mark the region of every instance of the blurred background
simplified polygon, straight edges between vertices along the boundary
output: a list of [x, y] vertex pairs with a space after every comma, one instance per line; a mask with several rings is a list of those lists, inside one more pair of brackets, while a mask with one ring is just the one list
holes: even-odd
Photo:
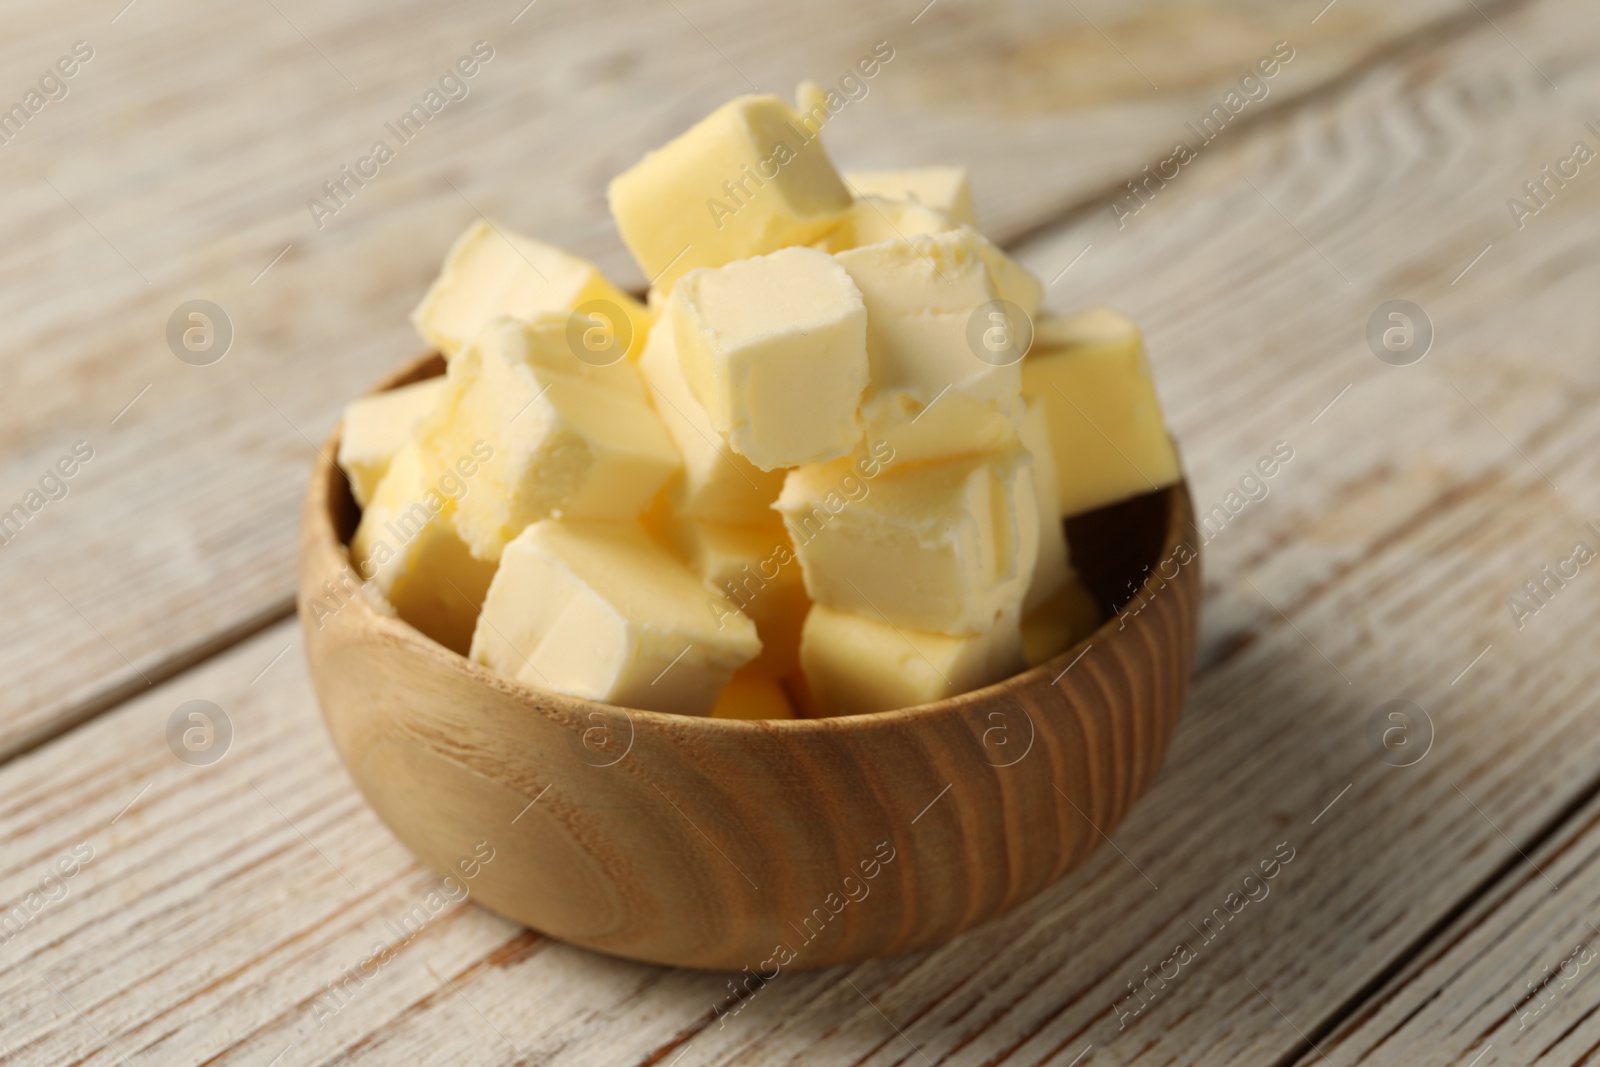
[[[1108, 0], [759, 3], [707, 0], [312, 3], [307, 0], [73, 0], [0, 8], [0, 509], [29, 508], [0, 547], [0, 897], [23, 899], [57, 855], [94, 841], [97, 855], [22, 940], [0, 946], [0, 1058], [18, 1062], [1041, 1063], [1582, 1063], [1600, 1038], [1582, 952], [1600, 920], [1595, 634], [1600, 576], [1528, 587], [1582, 543], [1600, 551], [1599, 423], [1600, 10], [1579, 0]], [[407, 319], [455, 235], [483, 215], [594, 260], [628, 289], [644, 284], [605, 211], [608, 179], [733, 95], [793, 92], [806, 78], [848, 98], [823, 138], [841, 170], [951, 163], [969, 167], [981, 225], [1040, 275], [1058, 312], [1109, 303], [1139, 318], [1200, 511], [1227, 497], [1259, 457], [1286, 442], [1294, 461], [1205, 545], [1206, 607], [1195, 691], [1162, 778], [1107, 847], [1040, 899], [944, 948], [860, 968], [796, 976], [725, 1028], [711, 1021], [726, 978], [628, 965], [564, 948], [465, 905], [337, 1021], [321, 1025], [305, 1005], [362, 954], [385, 914], [430, 881], [355, 797], [316, 721], [291, 613], [298, 506], [311, 463], [345, 403], [423, 348]], [[1268, 901], [1130, 1017], [1128, 995], [1244, 873], [1283, 841], [1298, 852]], [[203, 774], [174, 762], [161, 733], [172, 706], [194, 696], [217, 701], [233, 715], [234, 758]], [[216, 339], [203, 360], [174, 341], [194, 300], [214, 308]], [[1395, 300], [1417, 333], [1396, 351], [1371, 340]], [[1413, 706], [1399, 742], [1374, 715], [1397, 699]], [[892, 55], [869, 80], [852, 72], [875, 49]], [[40, 488], [67, 455], [76, 473]]]

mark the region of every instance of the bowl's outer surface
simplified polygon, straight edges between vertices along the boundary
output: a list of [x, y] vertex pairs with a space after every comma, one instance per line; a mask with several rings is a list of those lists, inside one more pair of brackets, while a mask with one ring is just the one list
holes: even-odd
[[[302, 520], [299, 603], [315, 690], [338, 753], [364, 795], [392, 831], [428, 865], [463, 882], [480, 903], [554, 937], [616, 955], [661, 963], [766, 973], [881, 956], [935, 943], [1008, 910], [1060, 877], [1116, 826], [1159, 768], [1182, 707], [1194, 653], [1201, 576], [1188, 531], [1193, 512], [1185, 485], [1166, 490], [1160, 555], [1146, 561], [1167, 580], [1132, 608], [1053, 660], [992, 687], [918, 708], [849, 718], [743, 723], [624, 710], [518, 684], [474, 665], [348, 591], [354, 580], [344, 543], [355, 512], [342, 474], [322, 459], [311, 480]], [[443, 364], [431, 356], [395, 376], [390, 386], [438, 372]]]

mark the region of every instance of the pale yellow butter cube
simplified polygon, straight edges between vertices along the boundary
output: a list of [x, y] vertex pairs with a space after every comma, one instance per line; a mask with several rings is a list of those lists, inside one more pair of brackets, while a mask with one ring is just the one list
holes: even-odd
[[478, 557], [497, 561], [505, 544], [530, 523], [549, 517], [631, 519], [640, 514], [679, 467], [678, 456], [648, 400], [635, 364], [627, 359], [599, 368], [577, 360], [565, 345], [566, 316], [548, 313], [527, 322], [505, 318], [496, 320], [449, 365], [447, 392], [419, 429], [424, 450], [435, 466], [448, 467], [476, 437], [487, 439], [497, 454], [456, 507], [455, 526]]
[[[867, 345], [871, 368], [871, 385], [861, 403], [867, 439], [889, 441], [903, 463], [995, 448], [1015, 432], [1021, 380], [1020, 362], [1028, 324], [1011, 320], [1035, 314], [1041, 290], [1027, 272], [976, 232], [966, 229], [882, 243], [839, 253], [835, 257], [859, 287], [868, 315]], [[1014, 355], [988, 347], [997, 329], [1018, 347]]]
[[626, 707], [693, 715], [709, 715], [733, 672], [753, 659], [762, 648], [753, 623], [736, 612], [719, 625], [706, 606], [708, 591], [697, 576], [648, 536], [636, 522], [544, 521], [529, 526], [505, 548], [472, 640], [471, 658], [496, 671], [529, 684]]
[[483, 469], [494, 462], [493, 450], [484, 439], [472, 442], [459, 463], [449, 469], [429, 468], [416, 444], [406, 444], [396, 454], [365, 510], [350, 545], [350, 556], [359, 573], [407, 623], [444, 646], [464, 655], [468, 650], [477, 616], [495, 569], [493, 564], [474, 557], [457, 535], [450, 520], [456, 502], [464, 496]]
[[819, 128], [774, 95], [736, 97], [610, 182], [608, 197], [621, 237], [653, 284], [668, 292], [676, 280], [690, 271], [816, 241], [841, 224], [853, 201], [825, 152], [818, 136]]
[[813, 246], [825, 251], [838, 252], [879, 243], [944, 232], [956, 228], [957, 224], [937, 208], [920, 204], [865, 195], [854, 202], [845, 221], [838, 229]]
[[595, 360], [638, 354], [651, 321], [645, 307], [613, 286], [595, 265], [551, 245], [527, 237], [480, 219], [460, 236], [447, 254], [442, 270], [411, 316], [420, 334], [450, 360], [494, 318], [504, 314], [526, 319], [543, 312], [569, 313], [584, 307], [587, 321], [579, 324], [576, 334], [593, 351]]
[[798, 715], [789, 697], [780, 683], [773, 677], [754, 665], [741, 668], [732, 675], [719, 697], [711, 713], [712, 718], [747, 720], [767, 720], [796, 719]]
[[858, 288], [834, 257], [818, 250], [798, 247], [687, 274], [680, 282], [670, 301], [679, 361], [685, 379], [718, 432], [726, 436], [732, 448], [764, 471], [820, 462], [846, 455], [862, 437], [857, 409], [869, 376], [867, 349], [868, 315]]
[[1003, 680], [1023, 667], [1022, 638], [1015, 609], [1005, 612], [981, 633], [954, 635], [935, 633], [894, 625], [875, 615], [838, 611], [817, 604], [806, 618], [800, 657], [811, 697], [821, 715], [852, 715], [905, 708], [949, 697]]
[[368, 504], [396, 453], [411, 440], [418, 424], [436, 403], [445, 385], [444, 378], [432, 378], [358, 399], [345, 407], [341, 425], [338, 464], [347, 476], [356, 502], [363, 507]]
[[1129, 346], [1142, 347], [1142, 335], [1137, 324], [1128, 316], [1109, 307], [1102, 306], [1069, 315], [1062, 315], [1046, 312], [1038, 317], [1035, 324], [1037, 351], [1044, 352], [1067, 348], [1103, 348], [1124, 352]]
[[800, 566], [784, 525], [775, 513], [768, 511], [764, 525], [738, 526], [679, 517], [664, 523], [663, 537], [716, 594], [708, 599], [708, 608], [719, 621], [734, 611], [740, 611], [754, 621], [764, 649], [753, 665], [779, 678], [797, 670], [800, 630], [810, 605]]
[[951, 634], [986, 632], [1003, 613], [1017, 614], [1035, 568], [1040, 531], [1027, 452], [1014, 442], [1006, 450], [905, 467], [893, 465], [871, 480], [858, 478], [848, 460], [797, 468], [789, 474], [777, 504], [802, 564], [807, 592], [815, 602], [840, 610], [880, 616], [897, 625]]
[[647, 385], [652, 403], [682, 459], [682, 469], [668, 485], [668, 495], [674, 510], [682, 515], [716, 522], [759, 525], [774, 521], [770, 506], [782, 488], [783, 470], [762, 471], [732, 449], [714, 425], [683, 377], [677, 353], [673, 321], [665, 314], [653, 327], [637, 365]]
[[1071, 516], [1175, 484], [1182, 476], [1179, 460], [1165, 426], [1138, 328], [1129, 318], [1108, 309], [1099, 309], [1061, 320], [1041, 319], [1033, 350], [1022, 365], [1024, 396], [1044, 403], [1058, 482], [1058, 505], [1063, 516]]
[[1025, 613], [1052, 596], [1065, 582], [1074, 577], [1058, 501], [1058, 480], [1055, 467], [1055, 455], [1051, 445], [1046, 410], [1041, 400], [1028, 401], [1018, 432], [1019, 441], [1029, 453], [1031, 461], [1031, 475], [1039, 522], [1039, 544], [1038, 559], [1023, 605]]
[[845, 184], [859, 197], [873, 196], [931, 207], [945, 214], [956, 225], [977, 226], [968, 176], [966, 168], [954, 166], [932, 166], [919, 168], [847, 172], [844, 178]]
[[[1000, 297], [1020, 307], [1031, 323], [1038, 317], [1044, 294], [1044, 285], [1032, 272], [979, 234], [980, 240], [976, 242], [977, 251], [993, 277]], [[973, 230], [963, 227], [963, 231], [976, 234]]]

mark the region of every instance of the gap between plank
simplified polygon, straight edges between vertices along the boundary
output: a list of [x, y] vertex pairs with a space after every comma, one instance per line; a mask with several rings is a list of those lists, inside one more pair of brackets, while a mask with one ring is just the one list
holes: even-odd
[[1600, 776], [1596, 776], [1543, 824], [1504, 861], [1482, 879], [1436, 920], [1410, 942], [1365, 984], [1306, 1032], [1308, 1041], [1273, 1062], [1269, 1067], [1291, 1067], [1312, 1053], [1346, 1021], [1356, 1014], [1410, 963], [1438, 941], [1439, 937], [1529, 861], [1521, 853], [1535, 854], [1565, 829], [1582, 811], [1600, 795]]
[[[1529, 6], [1538, 0], [1497, 0], [1441, 17], [1405, 36], [1381, 44], [1365, 56], [1321, 82], [1253, 114], [1244, 114], [1229, 123], [1228, 129], [1248, 132], [1286, 119], [1323, 100], [1338, 95], [1372, 71], [1407, 58], [1441, 49], [1451, 42], [1483, 30], [1486, 18], [1510, 13]], [[1125, 189], [1125, 182], [1141, 175], [1136, 171], [1044, 212], [1040, 221], [1000, 232], [995, 242], [1011, 249], [1047, 235], [1052, 231], [1072, 225], [1098, 211]]]
[[133, 677], [89, 698], [39, 729], [22, 735], [14, 744], [0, 753], [0, 768], [54, 741], [132, 698], [158, 687], [193, 668], [201, 665], [294, 615], [296, 599], [292, 596], [272, 603], [255, 614], [233, 624], [188, 647], [177, 650], [143, 671], [143, 677]]

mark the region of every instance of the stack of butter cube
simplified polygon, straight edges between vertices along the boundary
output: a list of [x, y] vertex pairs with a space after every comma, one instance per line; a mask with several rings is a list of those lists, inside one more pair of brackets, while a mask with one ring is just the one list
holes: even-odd
[[352, 562], [377, 601], [439, 643], [522, 683], [632, 708], [748, 719], [857, 714], [912, 706], [984, 686], [1058, 653], [1097, 625], [1101, 611], [1070, 565], [1062, 520], [1175, 482], [1180, 475], [1133, 323], [1105, 309], [1057, 320], [1041, 312], [1042, 284], [977, 231], [965, 171], [948, 167], [838, 174], [818, 138], [829, 114], [824, 95], [802, 92], [816, 106], [800, 113], [775, 96], [738, 97], [614, 180], [608, 194], [619, 233], [652, 284], [643, 302], [620, 291], [592, 264], [483, 220], [466, 230], [412, 318], [447, 361], [447, 374], [357, 401], [345, 413], [339, 459], [363, 514], [350, 546]]

